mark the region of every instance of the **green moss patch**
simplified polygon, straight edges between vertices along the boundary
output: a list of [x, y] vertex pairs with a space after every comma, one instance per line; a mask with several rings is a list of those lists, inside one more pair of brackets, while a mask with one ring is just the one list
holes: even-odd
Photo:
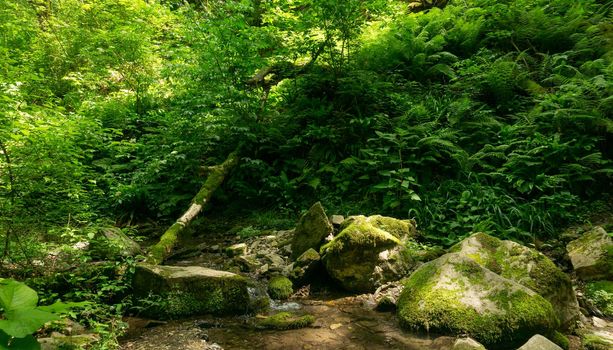
[[273, 277], [269, 282], [268, 287], [268, 293], [272, 299], [283, 300], [289, 298], [293, 292], [293, 285], [291, 281], [287, 278], [282, 276]]
[[315, 321], [315, 317], [311, 315], [306, 315], [298, 316], [293, 314], [289, 312], [281, 312], [274, 315], [265, 318], [256, 322], [256, 328], [267, 329], [282, 330], [303, 328], [311, 325]]

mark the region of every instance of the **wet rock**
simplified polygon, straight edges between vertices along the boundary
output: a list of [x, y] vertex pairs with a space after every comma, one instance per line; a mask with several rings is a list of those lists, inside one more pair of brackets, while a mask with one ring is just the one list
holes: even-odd
[[471, 338], [459, 338], [454, 342], [452, 350], [486, 350], [486, 348], [481, 344], [475, 340]]
[[129, 237], [118, 228], [112, 227], [114, 228], [105, 228], [98, 231], [94, 239], [90, 243], [89, 249], [94, 257], [109, 260], [113, 260], [122, 257], [128, 257], [135, 256], [142, 253], [140, 245]]
[[330, 276], [338, 282], [345, 289], [355, 292], [372, 292], [379, 286], [387, 282], [397, 280], [407, 275], [418, 263], [417, 255], [421, 248], [416, 244], [408, 244], [416, 234], [415, 225], [407, 220], [401, 220], [377, 215], [369, 217], [359, 216], [348, 219], [343, 223], [344, 229], [330, 242], [323, 246], [320, 251], [326, 269]]
[[320, 268], [321, 262], [321, 258], [318, 252], [311, 248], [298, 257], [292, 265], [292, 267], [288, 275], [291, 280], [298, 286], [303, 285], [309, 283], [316, 272]]
[[398, 314], [402, 327], [410, 329], [422, 329], [435, 332], [442, 331], [448, 334], [467, 335], [488, 346], [504, 343], [509, 344], [522, 343], [536, 333], [549, 333], [555, 330], [558, 325], [553, 309], [550, 303], [532, 290], [509, 279], [504, 278], [478, 264], [473, 260], [456, 253], [450, 253], [421, 266], [407, 278], [398, 302]]
[[300, 218], [295, 231], [291, 245], [292, 253], [291, 258], [295, 259], [310, 248], [318, 250], [325, 237], [332, 233], [333, 229], [320, 202], [317, 202]]
[[532, 337], [522, 346], [517, 350], [563, 350], [562, 348], [551, 341], [545, 337], [541, 335], [537, 334]]
[[[160, 266], [144, 264], [139, 264], [136, 268], [132, 283], [134, 294], [144, 307], [144, 314], [152, 318], [163, 319], [210, 313], [215, 314], [241, 314], [246, 312], [250, 301], [248, 290], [248, 279], [230, 272], [214, 270], [197, 266]], [[142, 300], [150, 300], [144, 304]]]
[[451, 252], [455, 252], [474, 261], [495, 273], [528, 287], [542, 296], [551, 303], [558, 318], [566, 329], [571, 328], [579, 318], [579, 307], [570, 278], [555, 265], [549, 258], [535, 250], [511, 241], [501, 240], [483, 233], [475, 233], [450, 249]]
[[228, 256], [233, 257], [243, 255], [247, 253], [247, 247], [246, 243], [238, 243], [226, 248], [225, 251]]
[[594, 227], [592, 230], [586, 233], [578, 239], [570, 242], [567, 246], [568, 254], [578, 278], [587, 281], [591, 280], [604, 279], [613, 280], [613, 240], [602, 227]]

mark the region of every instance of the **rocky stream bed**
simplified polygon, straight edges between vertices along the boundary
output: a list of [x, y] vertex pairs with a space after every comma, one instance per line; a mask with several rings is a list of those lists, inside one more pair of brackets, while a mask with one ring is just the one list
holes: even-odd
[[483, 349], [555, 350], [562, 349], [613, 349], [613, 323], [578, 291], [575, 285], [595, 282], [608, 286], [613, 276], [611, 235], [599, 227], [576, 233], [565, 254], [574, 270], [565, 272], [545, 255], [532, 248], [481, 233], [474, 234], [447, 250], [432, 246], [420, 238], [415, 222], [378, 216], [328, 217], [317, 203], [303, 216], [295, 229], [245, 237], [224, 234], [185, 244], [160, 266], [139, 265], [134, 280], [135, 295], [143, 301], [143, 313], [137, 318], [126, 318], [130, 326], [121, 343], [123, 349]]

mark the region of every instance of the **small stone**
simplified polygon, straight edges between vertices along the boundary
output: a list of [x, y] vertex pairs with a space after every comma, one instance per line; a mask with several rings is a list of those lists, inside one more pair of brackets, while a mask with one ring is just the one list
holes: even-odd
[[345, 220], [343, 215], [332, 215], [330, 219], [331, 222], [333, 226], [340, 226], [343, 222]]
[[541, 335], [537, 334], [531, 338], [522, 346], [517, 350], [563, 350], [563, 349], [548, 339]]
[[335, 324], [331, 324], [330, 327], [331, 330], [335, 330], [343, 326], [342, 325], [341, 323], [333, 323]]
[[471, 338], [460, 338], [455, 341], [452, 350], [486, 350], [486, 349], [483, 345]]
[[238, 243], [226, 248], [226, 253], [228, 256], [233, 257], [246, 254], [247, 249], [247, 245], [244, 243]]
[[210, 251], [213, 252], [218, 252], [220, 250], [220, 246], [218, 245], [214, 245], [210, 247]]

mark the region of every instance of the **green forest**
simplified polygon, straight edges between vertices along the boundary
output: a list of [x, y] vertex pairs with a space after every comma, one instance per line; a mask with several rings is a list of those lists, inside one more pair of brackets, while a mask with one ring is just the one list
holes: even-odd
[[[67, 0], [0, 0], [0, 349], [518, 349], [613, 349], [613, 1], [607, 0]], [[541, 341], [551, 348], [531, 347]]]

